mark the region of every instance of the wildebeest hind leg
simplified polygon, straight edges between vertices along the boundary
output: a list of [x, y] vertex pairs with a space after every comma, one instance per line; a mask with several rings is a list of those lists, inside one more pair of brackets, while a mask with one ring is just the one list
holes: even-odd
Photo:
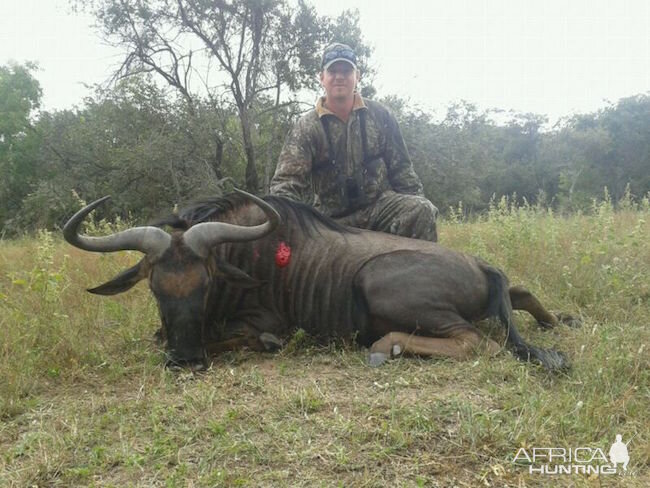
[[369, 361], [371, 366], [378, 366], [384, 363], [387, 359], [406, 353], [423, 356], [446, 357], [458, 359], [467, 359], [483, 346], [489, 355], [494, 355], [500, 350], [500, 346], [494, 341], [485, 337], [477, 330], [469, 324], [462, 331], [449, 338], [435, 338], [415, 335], [402, 332], [390, 332], [374, 343], [371, 347]]
[[575, 318], [569, 314], [561, 312], [549, 312], [533, 294], [522, 286], [511, 286], [509, 290], [510, 299], [512, 304], [512, 308], [516, 310], [524, 310], [531, 314], [537, 321], [540, 326], [544, 328], [552, 328], [561, 323], [574, 327], [581, 325], [580, 320]]

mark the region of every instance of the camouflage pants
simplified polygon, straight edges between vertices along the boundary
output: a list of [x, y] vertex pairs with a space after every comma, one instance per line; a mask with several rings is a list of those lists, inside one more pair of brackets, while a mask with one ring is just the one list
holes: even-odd
[[376, 231], [380, 231], [402, 236], [437, 242], [436, 220], [439, 210], [427, 199], [420, 196], [404, 194], [399, 194], [393, 191], [387, 191], [381, 195], [375, 203], [344, 217], [334, 219], [339, 223], [355, 227]]

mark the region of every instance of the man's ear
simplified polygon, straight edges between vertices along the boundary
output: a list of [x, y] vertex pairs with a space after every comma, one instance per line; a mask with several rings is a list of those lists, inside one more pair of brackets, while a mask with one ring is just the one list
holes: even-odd
[[242, 270], [225, 262], [218, 262], [216, 266], [216, 275], [230, 284], [242, 288], [255, 288], [264, 285], [267, 281], [261, 281], [253, 278]]
[[115, 295], [126, 291], [133, 287], [139, 281], [147, 277], [148, 271], [148, 266], [145, 261], [145, 257], [134, 266], [123, 271], [111, 280], [97, 287], [86, 290], [91, 293], [101, 295]]

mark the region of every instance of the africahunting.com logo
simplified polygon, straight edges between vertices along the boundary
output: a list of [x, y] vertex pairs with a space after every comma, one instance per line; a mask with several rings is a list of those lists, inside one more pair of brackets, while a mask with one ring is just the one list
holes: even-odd
[[512, 462], [518, 465], [527, 465], [530, 474], [552, 475], [573, 474], [587, 474], [608, 475], [626, 472], [630, 457], [627, 448], [630, 442], [624, 443], [621, 435], [616, 435], [616, 439], [608, 451], [609, 458], [601, 448], [583, 447], [572, 448], [558, 447], [543, 447], [519, 448]]

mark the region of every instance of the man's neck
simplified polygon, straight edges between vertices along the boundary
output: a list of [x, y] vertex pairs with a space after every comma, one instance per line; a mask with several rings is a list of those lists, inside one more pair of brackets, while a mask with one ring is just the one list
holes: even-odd
[[324, 106], [335, 115], [340, 119], [346, 123], [349, 117], [352, 112], [354, 104], [354, 95], [353, 97], [344, 99], [326, 98], [325, 101]]

